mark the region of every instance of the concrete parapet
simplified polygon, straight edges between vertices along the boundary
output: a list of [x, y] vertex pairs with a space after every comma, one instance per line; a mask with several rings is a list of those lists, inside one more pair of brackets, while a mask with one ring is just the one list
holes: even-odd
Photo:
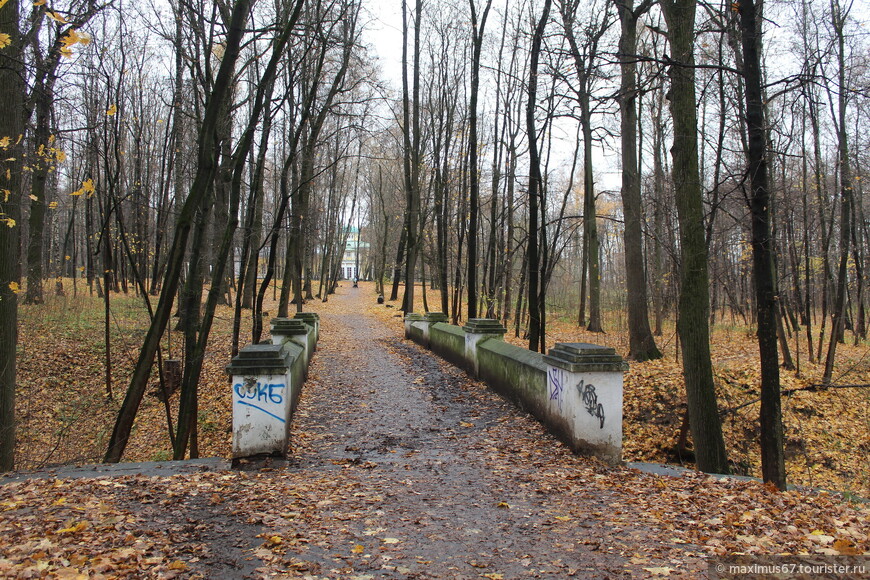
[[286, 455], [288, 445], [290, 420], [301, 385], [301, 374], [294, 390], [294, 367], [298, 368], [297, 359], [304, 357], [302, 348], [290, 342], [279, 344], [263, 344], [251, 345], [244, 347], [226, 368], [232, 378], [233, 400], [233, 458], [262, 454]]
[[613, 348], [584, 343], [559, 343], [545, 355], [503, 342], [505, 330], [497, 320], [472, 319], [462, 328], [442, 322], [430, 323], [406, 317], [406, 336], [428, 348], [446, 360], [464, 368], [486, 382], [493, 389], [522, 406], [575, 451], [594, 455], [613, 465], [621, 461], [622, 427], [623, 372], [629, 367]]
[[465, 334], [461, 327], [442, 322], [438, 322], [430, 326], [429, 333], [430, 342], [429, 347], [434, 352], [444, 359], [457, 366], [465, 367]]
[[271, 342], [245, 346], [226, 368], [232, 378], [233, 402], [233, 459], [258, 455], [286, 456], [289, 443], [289, 433], [292, 416], [295, 411], [307, 373], [308, 366], [317, 341], [316, 327], [299, 318], [276, 318], [271, 321]]
[[472, 318], [467, 321], [466, 325], [462, 327], [465, 334], [465, 368], [478, 377], [478, 365], [477, 348], [479, 343], [484, 340], [495, 339], [502, 340], [506, 330], [497, 320], [492, 319]]

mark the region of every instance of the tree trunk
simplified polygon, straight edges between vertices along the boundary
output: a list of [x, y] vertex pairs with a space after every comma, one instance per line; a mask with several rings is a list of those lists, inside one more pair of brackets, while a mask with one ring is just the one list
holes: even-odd
[[31, 163], [31, 199], [29, 220], [29, 240], [27, 254], [27, 290], [23, 301], [28, 304], [41, 304], [43, 300], [43, 238], [45, 231], [46, 210], [48, 203], [46, 182], [50, 171], [54, 169], [55, 161], [50, 142], [50, 118], [53, 101], [54, 71], [37, 71], [37, 83], [33, 90], [36, 113], [36, 123], [33, 137], [35, 149]]
[[844, 329], [846, 316], [845, 305], [847, 291], [848, 261], [852, 236], [851, 232], [852, 186], [846, 118], [847, 103], [844, 26], [849, 10], [842, 8], [837, 0], [833, 0], [831, 17], [837, 43], [838, 85], [838, 116], [836, 120], [840, 182], [841, 215], [840, 226], [840, 253], [835, 300], [832, 313], [832, 328], [822, 381], [826, 386], [831, 382], [836, 351], [838, 341]]
[[406, 2], [403, 0], [403, 72], [404, 164], [406, 199], [406, 227], [405, 292], [402, 309], [406, 313], [414, 311], [415, 268], [419, 250], [420, 190], [419, 180], [420, 162], [420, 43], [422, 11], [422, 0], [416, 0], [414, 18], [413, 76], [411, 102], [409, 102], [407, 71], [407, 44], [408, 34], [406, 20]]
[[0, 33], [9, 34], [10, 44], [0, 51], [0, 120], [0, 138], [9, 138], [9, 144], [0, 148], [0, 189], [12, 192], [10, 196], [0, 195], [0, 360], [4, 361], [0, 368], [0, 471], [11, 471], [14, 466], [15, 444], [15, 404], [17, 332], [18, 327], [17, 306], [19, 250], [20, 227], [16, 223], [20, 219], [21, 163], [24, 142], [18, 139], [24, 133], [24, 96], [25, 90], [19, 28], [19, 0], [9, 0], [0, 5]]
[[786, 477], [783, 444], [777, 340], [777, 300], [773, 258], [773, 242], [770, 225], [771, 218], [769, 189], [767, 136], [764, 121], [764, 107], [762, 95], [761, 48], [761, 23], [754, 0], [742, 0], [739, 5], [744, 63], [746, 118], [748, 141], [747, 158], [751, 190], [750, 205], [752, 225], [752, 249], [758, 325], [757, 333], [760, 353], [761, 385], [761, 408], [760, 412], [762, 471], [764, 481], [772, 483], [780, 490], [786, 490]]
[[551, 5], [551, 0], [545, 0], [541, 16], [537, 23], [533, 37], [530, 58], [528, 89], [528, 98], [526, 108], [526, 129], [529, 146], [529, 179], [528, 192], [529, 204], [527, 254], [526, 265], [528, 277], [529, 341], [529, 350], [543, 352], [545, 339], [542, 329], [543, 313], [540, 312], [540, 301], [541, 282], [539, 278], [540, 261], [539, 248], [539, 210], [540, 192], [543, 186], [537, 140], [536, 119], [538, 66], [541, 47]]
[[679, 310], [677, 326], [683, 351], [683, 370], [686, 388], [691, 429], [699, 470], [712, 473], [729, 473], [729, 468], [717, 405], [710, 353], [709, 312], [709, 285], [701, 183], [699, 175], [698, 141], [694, 62], [694, 45], [696, 0], [664, 0], [661, 5], [667, 23], [672, 62], [667, 70], [670, 80], [670, 104], [673, 120], [672, 164], [679, 226], [681, 260]]
[[472, 24], [472, 54], [469, 108], [469, 168], [470, 172], [469, 183], [469, 226], [467, 272], [467, 307], [468, 319], [478, 317], [478, 284], [477, 279], [478, 257], [478, 227], [480, 205], [479, 201], [478, 144], [477, 109], [481, 51], [486, 21], [492, 0], [488, 0], [478, 23], [477, 12], [475, 7], [474, 0], [469, 0]]
[[637, 156], [637, 115], [636, 106], [637, 96], [636, 65], [635, 61], [638, 12], [633, 12], [633, 0], [616, 0], [621, 24], [621, 33], [619, 45], [619, 54], [621, 71], [620, 108], [622, 155], [622, 198], [625, 223], [624, 228], [629, 345], [629, 358], [639, 361], [661, 358], [661, 353], [655, 343], [649, 323], [642, 231], [642, 211], [641, 192]]

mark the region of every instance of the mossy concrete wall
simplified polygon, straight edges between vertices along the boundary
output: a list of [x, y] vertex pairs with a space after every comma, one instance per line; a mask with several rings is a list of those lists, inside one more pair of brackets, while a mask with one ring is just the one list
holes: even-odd
[[429, 334], [429, 348], [441, 357], [457, 366], [466, 368], [465, 353], [465, 333], [461, 327], [441, 322], [430, 325]]
[[[307, 371], [310, 361], [306, 358], [304, 349], [300, 346], [296, 344], [290, 343], [291, 354], [288, 360], [291, 388], [290, 415], [287, 422], [288, 426], [288, 440], [289, 438], [289, 428], [290, 422], [298, 404], [300, 398], [302, 387], [307, 376]], [[309, 334], [309, 336], [313, 335], [313, 329]]]
[[478, 344], [478, 359], [479, 377], [496, 391], [536, 417], [547, 429], [575, 451], [590, 451], [583, 446], [577, 446], [570, 422], [562, 415], [552, 411], [547, 390], [547, 367], [542, 354], [495, 339], [487, 339]]
[[[429, 326], [428, 345], [422, 325], [415, 321], [410, 324], [408, 337], [420, 344], [427, 347], [446, 360], [474, 374], [507, 399], [511, 400], [532, 414], [551, 432], [576, 452], [594, 455], [611, 464], [619, 463], [621, 458], [622, 418], [622, 380], [621, 363], [614, 366], [616, 372], [604, 372], [594, 364], [584, 364], [590, 372], [579, 370], [569, 372], [553, 367], [553, 350], [546, 361], [544, 355], [504, 342], [501, 335], [481, 338], [470, 352], [466, 347], [466, 339], [469, 335], [466, 329], [441, 322]], [[595, 345], [576, 345], [599, 349]]]
[[477, 349], [479, 377], [500, 394], [520, 404], [538, 417], [537, 409], [546, 407], [546, 367], [541, 354], [505, 342], [499, 339], [485, 339], [478, 344]]

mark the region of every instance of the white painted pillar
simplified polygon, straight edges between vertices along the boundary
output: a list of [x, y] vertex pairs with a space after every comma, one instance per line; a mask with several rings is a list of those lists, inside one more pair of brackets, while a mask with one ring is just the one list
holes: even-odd
[[411, 326], [414, 322], [418, 322], [423, 320], [423, 315], [416, 313], [406, 313], [404, 317], [404, 322], [405, 338], [409, 339], [411, 335]]
[[232, 379], [233, 423], [233, 458], [264, 454], [285, 456], [287, 452], [291, 406], [291, 386], [289, 351], [288, 346], [265, 343], [245, 346], [226, 368]]
[[294, 318], [303, 320], [307, 324], [314, 329], [315, 344], [319, 339], [319, 315], [314, 312], [295, 312]]
[[306, 369], [312, 354], [308, 337], [309, 333], [313, 333], [314, 329], [310, 327], [301, 319], [294, 318], [272, 318], [270, 326], [271, 339], [273, 344], [282, 344], [288, 340], [303, 348], [306, 364]]
[[574, 449], [591, 453], [612, 464], [618, 464], [621, 460], [622, 434], [623, 372], [629, 367], [613, 348], [584, 343], [557, 343], [544, 358], [547, 368], [547, 394], [550, 413], [563, 419], [562, 424], [566, 426]]
[[478, 343], [485, 339], [495, 338], [502, 340], [507, 329], [503, 327], [498, 320], [478, 318], [473, 318], [468, 320], [463, 329], [465, 333], [465, 357], [468, 369], [477, 377], [479, 373], [479, 368], [477, 356], [477, 347]]
[[430, 329], [433, 324], [440, 322], [448, 322], [448, 317], [445, 313], [439, 312], [429, 312], [424, 315], [424, 321], [425, 325], [423, 329], [426, 345], [428, 346], [430, 339]]

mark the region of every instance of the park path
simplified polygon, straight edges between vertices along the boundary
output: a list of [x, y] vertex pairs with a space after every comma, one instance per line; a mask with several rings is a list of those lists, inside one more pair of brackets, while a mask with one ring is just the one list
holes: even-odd
[[647, 542], [650, 532], [619, 516], [618, 500], [594, 486], [587, 494], [565, 484], [572, 479], [605, 477], [608, 468], [573, 456], [534, 421], [463, 373], [399, 336], [368, 311], [371, 295], [361, 289], [346, 288], [331, 300], [342, 304], [321, 314], [321, 339], [292, 429], [294, 445], [292, 469], [311, 476], [341, 479], [352, 492], [338, 497], [366, 500], [341, 506], [332, 512], [342, 524], [339, 529], [322, 529], [326, 542], [308, 536], [302, 566], [316, 572], [348, 570], [347, 549], [355, 555], [350, 565], [357, 576], [424, 578], [620, 577], [640, 570], [630, 561], [637, 547]]
[[697, 502], [697, 490], [675, 489], [667, 501], [657, 496], [668, 487], [661, 479], [575, 456], [527, 415], [460, 371], [400, 336], [400, 325], [383, 322], [395, 311], [376, 305], [370, 291], [345, 287], [316, 309], [321, 313], [321, 336], [291, 429], [291, 448], [286, 460], [253, 460], [234, 470], [222, 460], [66, 468], [11, 477], [0, 490], [0, 577], [89, 577], [232, 580], [285, 578], [371, 580], [378, 578], [414, 579], [631, 578], [662, 574], [693, 579], [707, 568], [695, 546], [681, 536], [673, 514]]

